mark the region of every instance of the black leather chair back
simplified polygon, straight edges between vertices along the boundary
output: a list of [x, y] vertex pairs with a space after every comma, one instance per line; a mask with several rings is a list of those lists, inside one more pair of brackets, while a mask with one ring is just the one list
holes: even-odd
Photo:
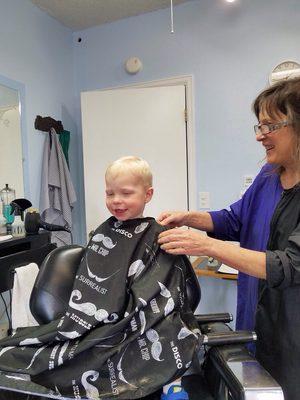
[[30, 297], [30, 308], [33, 315], [39, 324], [46, 324], [62, 316], [67, 308], [76, 273], [83, 255], [84, 247], [76, 245], [70, 245], [57, 248], [47, 255], [41, 266]]
[[[84, 247], [76, 245], [70, 245], [57, 248], [46, 257], [41, 266], [31, 294], [30, 303], [30, 308], [33, 315], [39, 324], [46, 324], [62, 316], [67, 308], [74, 280], [81, 260], [84, 252]], [[187, 296], [189, 300], [192, 311], [196, 311], [195, 310], [200, 301], [201, 294], [199, 282], [191, 265], [187, 257], [184, 257], [187, 272], [186, 276], [187, 290]]]

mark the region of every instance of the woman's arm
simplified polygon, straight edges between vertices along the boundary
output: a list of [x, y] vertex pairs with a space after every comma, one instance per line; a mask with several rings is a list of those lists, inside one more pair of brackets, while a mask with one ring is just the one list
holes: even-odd
[[249, 275], [264, 279], [266, 278], [266, 255], [264, 252], [260, 252], [249, 250], [224, 242], [221, 240], [214, 239], [192, 230], [173, 229], [160, 233], [158, 242], [162, 249], [171, 254], [183, 254], [195, 256], [205, 255], [216, 258], [220, 261]]
[[214, 228], [213, 222], [211, 217], [208, 212], [186, 211], [167, 211], [160, 214], [157, 220], [160, 224], [164, 226], [175, 227], [187, 226], [209, 232], [213, 232]]
[[246, 209], [248, 208], [249, 196], [245, 195], [244, 197], [231, 205], [229, 210], [225, 209], [217, 211], [208, 212], [190, 211], [168, 211], [161, 213], [157, 220], [160, 224], [172, 228], [186, 226], [201, 230], [213, 234], [214, 237], [224, 240], [239, 241], [243, 218]]

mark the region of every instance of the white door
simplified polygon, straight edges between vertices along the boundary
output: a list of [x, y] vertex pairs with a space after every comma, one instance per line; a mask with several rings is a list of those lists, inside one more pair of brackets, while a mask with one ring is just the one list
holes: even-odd
[[144, 158], [150, 165], [153, 175], [154, 196], [145, 211], [144, 216], [150, 216], [157, 217], [161, 211], [168, 209], [187, 209], [188, 203], [186, 133], [185, 112], [185, 85], [146, 88], [83, 92], [81, 96], [83, 143], [84, 169], [85, 202], [87, 233], [94, 229], [110, 215], [105, 206], [105, 185], [104, 176], [107, 165], [121, 156], [134, 155]]

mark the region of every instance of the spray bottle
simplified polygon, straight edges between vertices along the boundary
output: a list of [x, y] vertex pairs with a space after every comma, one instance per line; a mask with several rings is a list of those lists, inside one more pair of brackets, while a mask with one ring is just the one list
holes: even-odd
[[32, 206], [32, 204], [29, 200], [20, 198], [22, 199], [16, 199], [11, 202], [10, 205], [12, 209], [11, 214], [15, 215], [14, 221], [11, 226], [12, 232], [13, 237], [20, 237], [25, 235], [24, 216], [24, 211], [28, 208]]

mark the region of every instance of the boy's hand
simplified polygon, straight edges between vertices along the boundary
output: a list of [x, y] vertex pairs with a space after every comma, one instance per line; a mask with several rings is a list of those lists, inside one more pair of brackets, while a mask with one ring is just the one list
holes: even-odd
[[179, 227], [186, 225], [187, 221], [188, 212], [176, 211], [165, 211], [158, 216], [157, 221], [159, 223], [164, 226], [168, 226], [172, 228]]

